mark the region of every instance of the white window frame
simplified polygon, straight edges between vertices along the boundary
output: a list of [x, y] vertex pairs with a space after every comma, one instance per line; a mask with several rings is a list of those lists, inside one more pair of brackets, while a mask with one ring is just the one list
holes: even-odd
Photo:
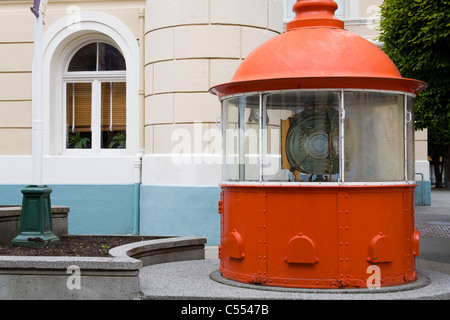
[[[106, 43], [114, 47], [121, 52], [115, 45], [106, 39], [101, 37], [87, 40], [79, 44], [71, 50], [70, 56], [64, 61], [63, 72], [61, 75], [61, 87], [62, 91], [61, 95], [62, 99], [61, 103], [60, 134], [63, 139], [61, 139], [59, 148], [62, 154], [68, 155], [105, 154], [123, 155], [126, 154], [126, 149], [115, 149], [101, 148], [101, 82], [127, 82], [127, 74], [126, 70], [120, 71], [75, 71], [67, 72], [70, 63], [75, 54], [83, 47], [91, 43]], [[67, 83], [92, 83], [91, 122], [91, 148], [81, 149], [67, 148], [66, 143], [67, 130], [66, 126], [67, 112]]]
[[[43, 62], [43, 77], [44, 157], [49, 159], [60, 156], [65, 157], [69, 160], [82, 157], [93, 161], [90, 167], [94, 168], [96, 175], [92, 175], [89, 170], [84, 174], [75, 173], [72, 180], [65, 176], [63, 181], [60, 175], [55, 175], [52, 181], [61, 181], [65, 184], [69, 181], [82, 181], [99, 178], [95, 181], [109, 181], [111, 175], [108, 169], [106, 175], [100, 175], [105, 165], [97, 166], [103, 161], [96, 161], [107, 157], [113, 161], [127, 161], [141, 153], [141, 144], [144, 138], [142, 134], [144, 127], [141, 113], [143, 109], [143, 104], [140, 99], [141, 80], [140, 76], [143, 69], [141, 58], [142, 50], [136, 40], [136, 35], [120, 20], [110, 15], [95, 11], [80, 11], [76, 20], [70, 20], [71, 16], [64, 16], [50, 25], [44, 34], [43, 49], [44, 53]], [[65, 126], [66, 120], [62, 118], [63, 88], [62, 76], [67, 70], [68, 62], [78, 47], [84, 43], [98, 41], [113, 44], [122, 54], [126, 62], [126, 106], [127, 141], [126, 149], [118, 150], [105, 150], [110, 153], [87, 153], [80, 149], [78, 154], [73, 156], [63, 152], [66, 136], [62, 135], [61, 120]], [[125, 155], [114, 153], [126, 150]], [[50, 175], [53, 171], [48, 170]]]

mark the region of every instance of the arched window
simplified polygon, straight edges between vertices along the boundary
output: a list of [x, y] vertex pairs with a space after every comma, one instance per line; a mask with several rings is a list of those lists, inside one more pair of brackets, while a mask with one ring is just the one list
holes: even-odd
[[124, 58], [120, 51], [112, 45], [104, 42], [92, 42], [83, 45], [77, 49], [68, 64], [66, 71], [63, 75], [65, 103], [65, 149], [89, 149], [94, 152], [98, 152], [108, 149], [126, 149], [126, 66]]

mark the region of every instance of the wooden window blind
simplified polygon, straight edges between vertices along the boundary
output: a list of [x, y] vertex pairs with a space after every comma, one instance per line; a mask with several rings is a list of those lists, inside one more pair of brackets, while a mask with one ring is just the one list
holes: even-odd
[[101, 131], [115, 131], [126, 130], [126, 82], [102, 82], [101, 87]]
[[91, 83], [67, 83], [67, 93], [66, 97], [67, 101], [67, 118], [67, 128], [68, 132], [91, 132], [91, 117], [92, 91], [92, 87]]

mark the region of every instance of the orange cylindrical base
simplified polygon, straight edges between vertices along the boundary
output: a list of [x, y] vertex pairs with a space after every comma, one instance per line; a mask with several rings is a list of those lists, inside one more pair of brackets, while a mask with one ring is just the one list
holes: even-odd
[[221, 244], [219, 248], [220, 270], [225, 278], [241, 282], [272, 286], [311, 288], [356, 288], [398, 285], [414, 281], [417, 277], [415, 261], [419, 248], [419, 233], [414, 227], [414, 185], [388, 186], [272, 186], [222, 185], [222, 193], [219, 209], [221, 215]]

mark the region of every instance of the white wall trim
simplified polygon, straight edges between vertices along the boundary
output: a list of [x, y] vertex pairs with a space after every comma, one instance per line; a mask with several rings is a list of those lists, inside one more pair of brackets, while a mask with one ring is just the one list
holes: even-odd
[[[64, 185], [69, 184], [79, 185], [80, 184], [96, 184], [103, 185], [132, 184], [136, 183], [135, 178], [135, 161], [134, 156], [101, 156], [44, 156], [43, 161], [43, 167], [44, 183], [49, 185], [58, 184]], [[0, 156], [0, 184], [21, 185], [27, 185], [31, 183], [32, 171], [32, 156]]]
[[147, 154], [143, 156], [142, 163], [143, 170], [142, 177], [142, 185], [148, 185], [196, 186], [218, 186], [221, 180], [222, 159], [222, 155], [204, 154]]
[[14, 185], [19, 184], [26, 185], [31, 184], [32, 178], [32, 156], [0, 156], [0, 184], [9, 184]]

